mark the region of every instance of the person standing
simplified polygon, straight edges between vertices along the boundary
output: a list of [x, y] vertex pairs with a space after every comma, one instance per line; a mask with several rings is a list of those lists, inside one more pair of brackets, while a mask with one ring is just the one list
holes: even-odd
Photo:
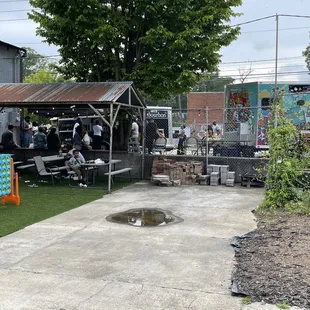
[[177, 153], [179, 155], [184, 155], [184, 146], [186, 138], [185, 131], [185, 125], [183, 124], [180, 129], [179, 134], [179, 139]]
[[34, 136], [38, 131], [39, 124], [35, 121], [34, 121], [32, 125], [32, 130]]
[[13, 130], [14, 128], [12, 124], [11, 124], [9, 125], [8, 126], [8, 130], [6, 131], [2, 134], [1, 143], [3, 147], [4, 150], [11, 150], [15, 148], [19, 148], [19, 146], [15, 143], [13, 134]]
[[75, 133], [73, 139], [73, 148], [79, 151], [82, 150], [82, 125], [81, 127], [80, 125], [76, 127]]
[[42, 149], [42, 150], [47, 148], [47, 140], [46, 136], [44, 132], [44, 128], [39, 126], [38, 131], [34, 136], [33, 139], [33, 148], [36, 149]]
[[78, 117], [73, 127], [73, 132], [72, 136], [73, 138], [76, 132], [77, 127], [80, 127], [78, 126], [82, 127], [82, 122], [80, 117]]
[[30, 116], [26, 116], [22, 123], [22, 132], [23, 134], [22, 139], [23, 143], [23, 147], [28, 148], [29, 148], [31, 141], [33, 132], [32, 131], [32, 125], [30, 121]]
[[131, 132], [131, 136], [132, 140], [136, 143], [138, 143], [139, 133], [139, 126], [136, 119], [134, 119], [132, 125]]
[[96, 119], [95, 124], [93, 127], [93, 149], [101, 150], [102, 138], [102, 133], [103, 129], [99, 122], [99, 120], [97, 120]]
[[148, 124], [146, 125], [145, 134], [146, 134], [145, 141], [146, 148], [148, 149], [148, 152], [150, 155], [153, 149], [154, 142], [157, 138], [157, 137], [161, 136], [161, 135], [158, 130], [157, 124], [154, 121], [154, 119], [150, 118]]
[[52, 127], [50, 130], [50, 131], [47, 136], [47, 146], [48, 150], [55, 151], [59, 151], [61, 146], [61, 142], [59, 137], [57, 133], [56, 132], [56, 128]]

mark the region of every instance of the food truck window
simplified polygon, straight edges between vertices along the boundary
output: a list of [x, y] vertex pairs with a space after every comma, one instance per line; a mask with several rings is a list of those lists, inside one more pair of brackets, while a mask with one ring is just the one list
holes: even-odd
[[269, 99], [271, 98], [262, 98], [261, 102], [261, 106], [263, 110], [267, 110], [272, 108], [270, 107], [272, 102], [270, 101], [273, 101]]

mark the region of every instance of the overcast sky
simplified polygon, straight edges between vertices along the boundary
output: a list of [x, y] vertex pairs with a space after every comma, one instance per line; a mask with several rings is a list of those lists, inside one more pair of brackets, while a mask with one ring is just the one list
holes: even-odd
[[[223, 59], [222, 57], [221, 75], [231, 75], [237, 78], [239, 74], [239, 68], [243, 72], [247, 72], [251, 66], [253, 71], [247, 81], [256, 80], [272, 80], [274, 71], [274, 61], [261, 61], [275, 58], [275, 18], [274, 18], [242, 26], [239, 38], [229, 46], [222, 50]], [[307, 70], [302, 56], [302, 52], [310, 42], [309, 36], [310, 26], [310, 19], [302, 18], [280, 17], [279, 54], [279, 72], [284, 74], [279, 76], [279, 80], [304, 81], [309, 83], [309, 77], [307, 73], [300, 73]], [[47, 55], [57, 55], [57, 48], [41, 42], [41, 38], [36, 36], [36, 24], [29, 20], [4, 21], [4, 20], [21, 19], [27, 18], [27, 10], [31, 8], [27, 0], [0, 0], [0, 40], [16, 45], [32, 47], [40, 53]], [[236, 10], [244, 15], [233, 20], [232, 25], [275, 14], [287, 14], [310, 15], [310, 11], [309, 0], [244, 0], [242, 6]], [[12, 10], [24, 10], [17, 12], [3, 12]], [[231, 64], [231, 62], [241, 62], [236, 64]], [[246, 61], [254, 61], [251, 63], [246, 63]]]

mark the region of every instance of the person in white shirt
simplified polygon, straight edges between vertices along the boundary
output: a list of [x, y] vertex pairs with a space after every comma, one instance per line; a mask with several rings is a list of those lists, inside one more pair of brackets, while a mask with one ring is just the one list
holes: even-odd
[[83, 159], [80, 157], [80, 152], [77, 150], [73, 150], [73, 156], [70, 158], [69, 163], [70, 168], [75, 172], [78, 177], [78, 185], [81, 187], [87, 187], [86, 181], [87, 179], [86, 171], [85, 170], [81, 165], [83, 163], [85, 163], [85, 160], [83, 156], [82, 155]]
[[132, 124], [131, 132], [131, 136], [132, 140], [135, 140], [133, 141], [138, 142], [139, 134], [139, 124], [138, 126], [137, 122], [135, 118]]
[[[76, 149], [71, 149], [70, 151], [69, 149], [68, 156], [69, 158], [70, 156], [69, 160], [72, 156], [73, 158], [73, 153], [75, 150]], [[81, 161], [84, 162], [85, 162], [85, 159], [81, 152], [79, 152], [78, 156]]]
[[96, 119], [95, 124], [93, 127], [93, 146], [92, 144], [93, 149], [101, 149], [102, 141], [102, 133], [103, 129], [99, 122], [99, 120], [97, 120]]
[[81, 118], [77, 118], [76, 123], [74, 125], [73, 130], [73, 134], [72, 136], [73, 138], [76, 132], [76, 128], [79, 126], [82, 126], [82, 123]]

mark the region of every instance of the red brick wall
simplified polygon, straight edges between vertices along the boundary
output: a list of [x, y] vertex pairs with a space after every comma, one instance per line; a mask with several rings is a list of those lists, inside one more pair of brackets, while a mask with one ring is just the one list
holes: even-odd
[[196, 120], [196, 124], [206, 124], [206, 107], [210, 108], [209, 109], [208, 118], [208, 124], [211, 124], [215, 119], [218, 124], [223, 124], [224, 110], [224, 92], [197, 93], [193, 92], [188, 94], [188, 124], [191, 125], [195, 122], [193, 121]]

